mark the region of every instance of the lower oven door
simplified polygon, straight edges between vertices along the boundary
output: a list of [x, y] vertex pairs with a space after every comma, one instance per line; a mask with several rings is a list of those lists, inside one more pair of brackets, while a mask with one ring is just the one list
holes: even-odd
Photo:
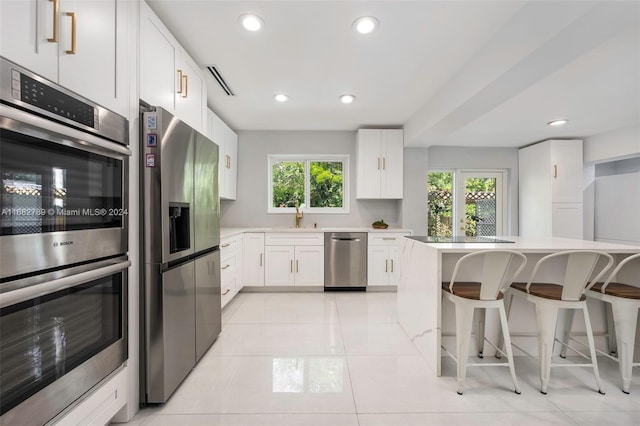
[[44, 424], [57, 415], [115, 370], [119, 368], [127, 358], [127, 268], [131, 265], [125, 256], [26, 279], [0, 284], [0, 398], [0, 424]]

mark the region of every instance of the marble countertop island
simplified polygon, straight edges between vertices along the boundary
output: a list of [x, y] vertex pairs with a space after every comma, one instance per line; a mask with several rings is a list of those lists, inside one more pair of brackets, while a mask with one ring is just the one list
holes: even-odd
[[[398, 287], [398, 313], [399, 323], [424, 357], [437, 376], [441, 373], [441, 345], [443, 337], [452, 340], [451, 331], [455, 330], [454, 323], [453, 307], [442, 303], [441, 282], [450, 280], [456, 261], [465, 254], [482, 250], [499, 249], [518, 250], [527, 256], [527, 265], [515, 281], [527, 281], [537, 261], [547, 254], [568, 250], [599, 250], [612, 254], [618, 262], [625, 257], [640, 252], [640, 247], [602, 242], [557, 238], [540, 238], [503, 236], [495, 238], [510, 242], [443, 242], [421, 241], [422, 237], [410, 237], [405, 239], [402, 256], [403, 262], [403, 271], [401, 283]], [[525, 309], [511, 309], [515, 313], [509, 321], [510, 327], [519, 331], [535, 333], [535, 319], [531, 310]], [[487, 337], [498, 334], [499, 326], [486, 321]], [[473, 280], [473, 271], [464, 271], [459, 280]], [[604, 316], [604, 310], [590, 308], [590, 315], [595, 316]], [[557, 278], [558, 272], [554, 278], [554, 271], [549, 271], [549, 279]], [[592, 320], [594, 324], [605, 323]], [[640, 274], [640, 270], [629, 273]], [[447, 342], [447, 347], [456, 347], [451, 345]]]

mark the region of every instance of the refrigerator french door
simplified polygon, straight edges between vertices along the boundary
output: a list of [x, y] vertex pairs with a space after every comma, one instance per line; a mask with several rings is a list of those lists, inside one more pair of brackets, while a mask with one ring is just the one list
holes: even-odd
[[142, 115], [142, 158], [144, 162], [141, 193], [143, 197], [144, 272], [143, 343], [141, 399], [147, 403], [165, 403], [221, 332], [219, 240], [218, 155], [217, 145], [162, 108], [152, 108]]

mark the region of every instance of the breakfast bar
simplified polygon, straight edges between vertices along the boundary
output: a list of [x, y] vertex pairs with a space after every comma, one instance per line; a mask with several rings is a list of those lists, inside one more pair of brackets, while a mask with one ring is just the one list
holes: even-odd
[[[404, 243], [402, 256], [403, 262], [403, 272], [401, 283], [398, 287], [398, 318], [400, 324], [436, 375], [441, 375], [441, 346], [443, 339], [454, 339], [455, 321], [452, 307], [442, 302], [441, 283], [450, 280], [456, 261], [466, 254], [477, 251], [495, 249], [520, 251], [527, 257], [527, 265], [515, 280], [521, 282], [527, 282], [537, 261], [547, 254], [568, 250], [599, 250], [613, 255], [616, 263], [633, 254], [640, 252], [640, 247], [601, 242], [556, 238], [500, 237], [407, 237]], [[514, 300], [509, 325], [511, 332], [535, 334], [535, 314], [532, 307], [528, 306], [526, 301]], [[601, 339], [606, 329], [605, 309], [599, 301], [589, 300], [589, 309], [595, 334]], [[487, 313], [485, 335], [491, 340], [496, 341], [500, 331], [497, 319]], [[473, 270], [465, 270], [460, 277], [461, 280], [473, 281]], [[624, 271], [625, 274], [640, 274], [637, 268]], [[577, 322], [573, 330], [579, 334], [583, 330]], [[554, 276], [543, 276], [542, 278], [553, 280]], [[531, 338], [531, 343], [535, 346], [535, 338]], [[534, 354], [534, 346], [529, 346]], [[636, 357], [640, 351], [636, 348]], [[553, 275], [555, 271], [546, 272]]]

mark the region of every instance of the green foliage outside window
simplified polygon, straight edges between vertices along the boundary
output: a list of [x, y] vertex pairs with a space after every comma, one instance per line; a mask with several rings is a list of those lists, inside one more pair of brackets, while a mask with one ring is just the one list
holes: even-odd
[[305, 197], [304, 188], [305, 190], [304, 176], [305, 162], [274, 162], [272, 172], [273, 180], [272, 184], [273, 190], [273, 207], [296, 207], [296, 202], [300, 204], [304, 203]]
[[321, 207], [338, 208], [343, 207], [343, 162], [310, 162], [310, 207]]
[[449, 172], [430, 172], [428, 175], [428, 217], [427, 232], [429, 236], [452, 236], [453, 212], [453, 173]]
[[[342, 161], [281, 161], [273, 163], [272, 170], [272, 190], [273, 196], [272, 207], [291, 208], [305, 203], [307, 190], [309, 193], [309, 208], [343, 208], [343, 169], [344, 165]], [[305, 169], [308, 165], [309, 171], [309, 182], [305, 185]]]

